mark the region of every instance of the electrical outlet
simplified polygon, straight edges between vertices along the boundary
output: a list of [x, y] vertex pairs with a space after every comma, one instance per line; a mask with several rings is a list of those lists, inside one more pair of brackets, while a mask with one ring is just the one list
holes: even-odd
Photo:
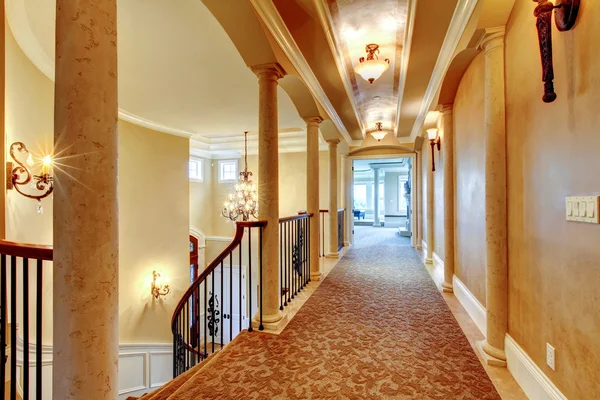
[[546, 351], [546, 360], [547, 364], [551, 369], [555, 371], [555, 348], [548, 343], [547, 342]]

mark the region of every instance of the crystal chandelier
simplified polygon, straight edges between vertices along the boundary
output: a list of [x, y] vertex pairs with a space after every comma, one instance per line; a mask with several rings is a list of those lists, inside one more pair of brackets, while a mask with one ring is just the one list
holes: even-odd
[[257, 188], [250, 178], [253, 174], [248, 170], [247, 163], [247, 136], [248, 132], [246, 130], [245, 138], [244, 171], [240, 172], [240, 177], [233, 192], [229, 194], [228, 198], [223, 204], [222, 216], [235, 223], [240, 217], [242, 221], [248, 221], [251, 217], [258, 218], [258, 195]]
[[379, 143], [387, 134], [387, 132], [383, 130], [381, 122], [377, 122], [376, 125], [376, 131], [371, 132], [371, 136], [373, 136]]
[[359, 63], [355, 68], [355, 72], [360, 75], [371, 84], [383, 74], [389, 67], [390, 62], [389, 59], [381, 60], [378, 59], [377, 53], [379, 53], [379, 46], [376, 44], [368, 44], [365, 49], [367, 53], [367, 58], [362, 57], [359, 59]]

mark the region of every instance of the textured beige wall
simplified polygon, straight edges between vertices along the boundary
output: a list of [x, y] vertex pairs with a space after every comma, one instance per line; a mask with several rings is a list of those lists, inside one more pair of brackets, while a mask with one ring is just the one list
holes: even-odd
[[[54, 115], [53, 117], [54, 92], [53, 83], [33, 65], [19, 47], [7, 25], [6, 30], [6, 118], [5, 122], [7, 151], [6, 160], [12, 161], [8, 155], [8, 149], [11, 143], [20, 141], [24, 143], [37, 159], [45, 154], [51, 153], [53, 147]], [[7, 240], [40, 244], [52, 244], [52, 198], [48, 197], [43, 200], [44, 214], [38, 215], [36, 209], [38, 203], [34, 200], [26, 198], [13, 190], [6, 192], [6, 236]], [[34, 173], [40, 173], [38, 168]], [[50, 289], [52, 284], [48, 281]], [[25, 190], [31, 189], [26, 186]]]
[[485, 70], [484, 56], [481, 52], [475, 58], [463, 76], [455, 98], [453, 113], [455, 148], [455, 274], [468, 288], [482, 304], [486, 304], [485, 279], [486, 275], [485, 228], [485, 158], [484, 125], [484, 86]]
[[422, 152], [421, 162], [422, 186], [421, 190], [422, 194], [421, 205], [422, 227], [423, 231], [421, 236], [423, 241], [427, 242], [427, 223], [428, 225], [427, 217], [428, 213], [427, 198], [427, 185], [429, 184], [428, 179], [428, 170], [431, 169], [431, 151], [429, 146], [429, 142], [425, 139], [423, 143]]
[[189, 201], [190, 217], [190, 226], [200, 230], [206, 235], [212, 228], [212, 220], [214, 212], [211, 192], [214, 181], [212, 171], [214, 167], [212, 165], [213, 161], [209, 159], [197, 158], [203, 162], [204, 174], [204, 178], [202, 182], [194, 181], [189, 181], [190, 203]]
[[[143, 343], [170, 342], [172, 338], [169, 325], [173, 311], [182, 294], [189, 285], [189, 188], [188, 173], [189, 143], [187, 139], [150, 130], [119, 120], [119, 234], [120, 248], [119, 261], [120, 265], [119, 306], [119, 340], [125, 343]], [[149, 285], [154, 268], [168, 278], [172, 292], [165, 300], [156, 302], [151, 296]]]
[[[600, 194], [600, 182], [597, 171], [600, 167], [600, 135], [598, 131], [598, 105], [600, 101], [600, 53], [597, 49], [597, 40], [600, 36], [600, 2], [582, 1], [577, 23], [572, 31], [559, 34], [553, 23], [553, 42], [556, 101], [550, 104], [542, 103], [541, 67], [535, 25], [532, 15], [532, 3], [528, 0], [517, 0], [507, 26], [506, 45], [506, 92], [507, 98], [509, 265], [509, 333], [569, 399], [600, 399], [600, 356], [600, 294], [600, 226], [565, 221], [565, 195]], [[545, 366], [545, 347], [547, 342], [556, 347], [556, 372]]]

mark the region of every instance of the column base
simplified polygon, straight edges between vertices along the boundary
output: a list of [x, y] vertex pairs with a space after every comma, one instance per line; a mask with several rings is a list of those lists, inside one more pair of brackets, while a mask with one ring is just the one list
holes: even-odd
[[443, 282], [441, 286], [442, 286], [443, 293], [444, 292], [449, 293], [453, 293], [453, 285], [450, 283]]
[[425, 263], [428, 264], [433, 264], [433, 259], [431, 258], [426, 257], [425, 259]]
[[271, 331], [269, 332], [277, 331], [287, 324], [288, 320], [287, 314], [283, 314], [279, 309], [276, 314], [263, 315], [263, 319], [262, 330], [260, 324], [260, 315], [257, 313], [251, 321], [253, 329], [258, 330]]
[[339, 259], [340, 256], [338, 252], [333, 253], [332, 251], [332, 253], [328, 253], [325, 257], [327, 258], [334, 259]]
[[311, 272], [310, 275], [310, 280], [315, 282], [320, 281], [322, 274], [320, 271], [318, 272]]
[[416, 246], [417, 251], [418, 250], [422, 250], [422, 245], [418, 244]]
[[345, 248], [346, 247], [350, 246], [350, 242], [345, 241], [344, 244]]
[[482, 341], [478, 341], [476, 344], [478, 352], [481, 356], [486, 364], [491, 366], [498, 367], [507, 367], [505, 352], [492, 346], [487, 343], [487, 339]]
[[381, 222], [377, 222], [372, 225], [375, 227], [380, 227], [382, 226]]

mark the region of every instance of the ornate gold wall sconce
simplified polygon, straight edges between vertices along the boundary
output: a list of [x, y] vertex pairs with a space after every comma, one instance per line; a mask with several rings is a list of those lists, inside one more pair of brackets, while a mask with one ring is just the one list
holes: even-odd
[[557, 96], [554, 90], [553, 80], [554, 76], [552, 54], [552, 30], [551, 23], [553, 10], [555, 17], [555, 23], [559, 31], [567, 31], [573, 28], [576, 21], [580, 4], [580, 0], [557, 0], [557, 6], [547, 0], [532, 0], [538, 3], [534, 11], [534, 15], [536, 18], [536, 24], [542, 64], [542, 79], [544, 83], [544, 94], [542, 99], [546, 103], [553, 102]]
[[[10, 145], [10, 156], [15, 162], [6, 162], [6, 187], [9, 191], [13, 189], [24, 196], [38, 201], [38, 213], [42, 215], [43, 211], [41, 200], [51, 194], [54, 188], [53, 182], [53, 178], [50, 172], [52, 165], [52, 157], [48, 154], [41, 159], [42, 166], [40, 175], [34, 175], [30, 169], [35, 163], [32, 155], [23, 142], [16, 142]], [[32, 189], [39, 191], [32, 194], [25, 192], [22, 187], [30, 183]], [[18, 158], [16, 153], [27, 154], [25, 162], [21, 162]]]
[[428, 137], [430, 141], [431, 150], [432, 166], [432, 171], [435, 172], [435, 165], [434, 148], [436, 145], [439, 152], [441, 149], [441, 139], [438, 135], [438, 129], [436, 128], [432, 128], [427, 130]]
[[167, 284], [167, 279], [163, 279], [160, 273], [153, 271], [153, 279], [151, 285], [151, 294], [155, 299], [159, 299], [161, 296], [166, 297], [170, 292], [170, 288], [168, 282]]

